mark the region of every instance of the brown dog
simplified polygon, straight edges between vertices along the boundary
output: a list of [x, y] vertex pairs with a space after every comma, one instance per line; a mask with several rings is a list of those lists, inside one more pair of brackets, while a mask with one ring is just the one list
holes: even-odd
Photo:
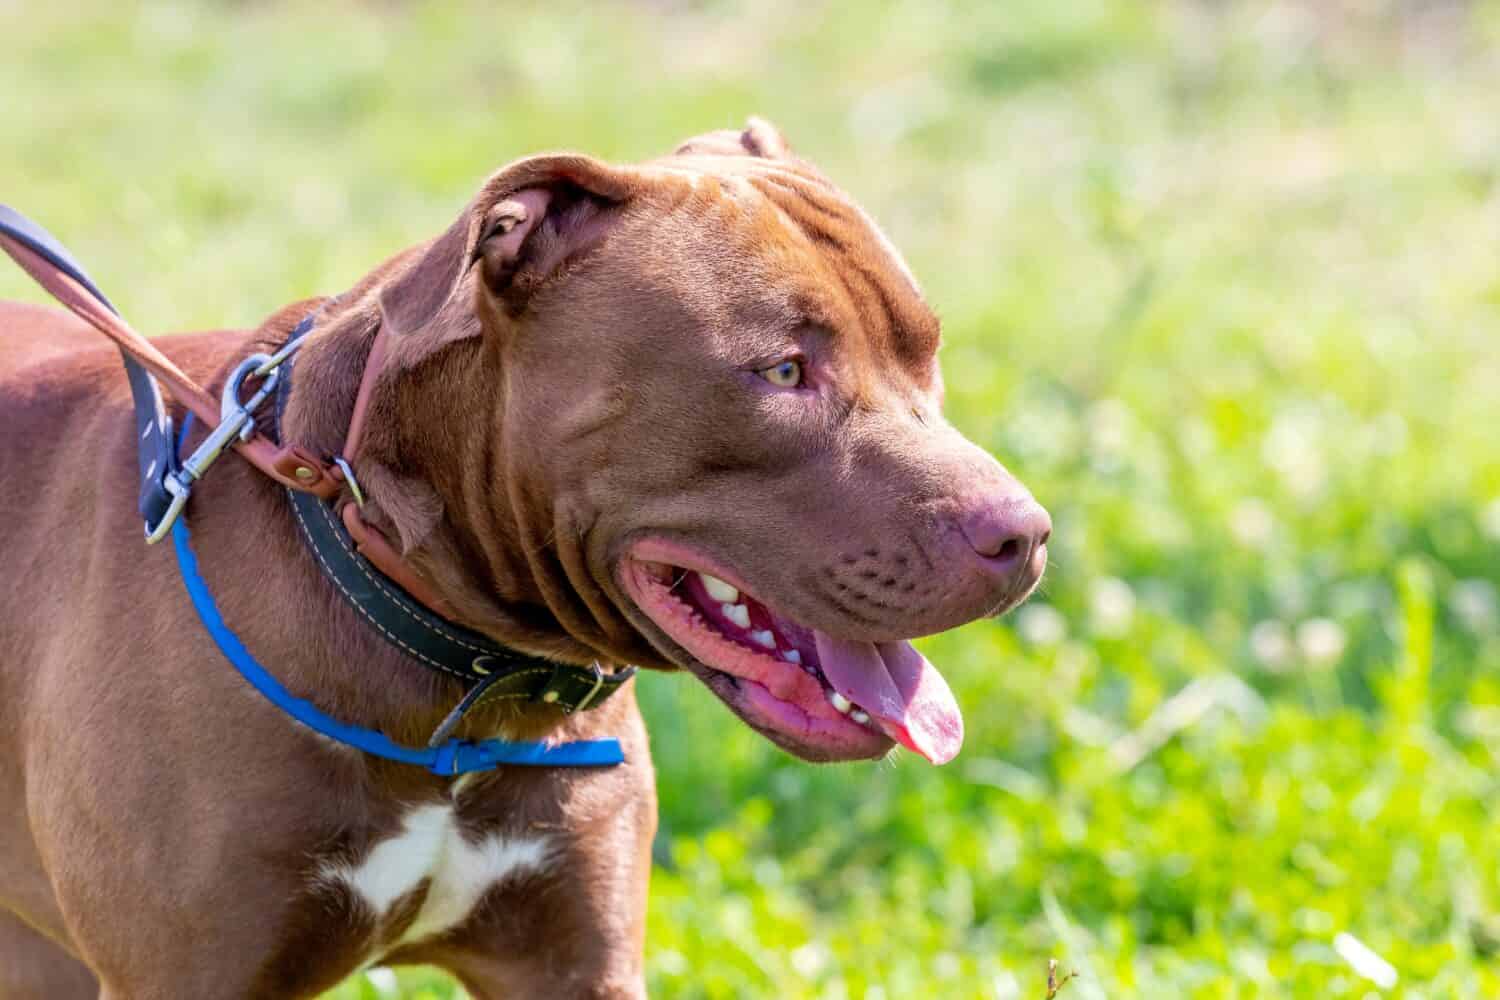
[[[320, 307], [284, 411], [283, 433], [328, 455], [339, 449], [374, 331], [384, 324], [394, 343], [374, 395], [360, 466], [372, 520], [461, 621], [513, 648], [563, 661], [687, 668], [749, 724], [792, 752], [815, 761], [878, 757], [898, 741], [939, 763], [957, 752], [963, 725], [942, 677], [904, 641], [1011, 608], [1035, 586], [1044, 564], [1049, 520], [1020, 484], [942, 420], [937, 323], [898, 255], [864, 214], [759, 121], [744, 131], [703, 135], [663, 160], [627, 168], [576, 156], [533, 156], [496, 173], [446, 234], [381, 266], [340, 298], [283, 309], [257, 330], [179, 336], [157, 341], [186, 371], [217, 386], [238, 359], [281, 343], [298, 319]], [[296, 725], [226, 665], [185, 598], [169, 546], [144, 547], [134, 509], [135, 446], [117, 354], [86, 327], [54, 309], [0, 305], [0, 552], [9, 594], [0, 612], [0, 997], [306, 997], [370, 963], [426, 962], [451, 970], [477, 997], [640, 997], [642, 937], [656, 794], [643, 726], [629, 688], [596, 710], [568, 715], [542, 704], [477, 711], [460, 732], [558, 741], [613, 735], [625, 746], [624, 766], [574, 770], [510, 767], [455, 781], [364, 755]], [[418, 668], [344, 605], [296, 537], [284, 491], [229, 456], [200, 484], [188, 512], [199, 562], [227, 622], [288, 689], [334, 716], [419, 744], [459, 696], [459, 685]]]

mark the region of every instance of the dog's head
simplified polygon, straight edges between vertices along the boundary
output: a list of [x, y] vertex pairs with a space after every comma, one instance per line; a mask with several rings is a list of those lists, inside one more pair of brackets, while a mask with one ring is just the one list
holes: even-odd
[[[430, 535], [446, 535], [426, 565], [474, 619], [483, 619], [482, 591], [555, 622], [587, 654], [691, 671], [746, 722], [795, 754], [818, 760], [879, 756], [896, 740], [938, 763], [953, 757], [962, 741], [962, 718], [943, 678], [907, 641], [1006, 610], [1026, 598], [1042, 574], [1050, 525], [1047, 514], [1002, 466], [943, 420], [938, 324], [902, 259], [867, 216], [760, 121], [743, 131], [703, 135], [662, 160], [625, 168], [574, 155], [528, 157], [495, 175], [449, 232], [403, 262], [377, 290], [383, 321], [412, 343], [410, 369], [431, 363], [447, 374], [425, 388], [479, 380], [442, 428], [427, 428], [419, 440], [452, 460], [447, 464], [393, 440], [403, 475], [381, 475], [374, 492], [409, 549]], [[440, 506], [391, 499], [413, 474], [429, 480]], [[456, 357], [434, 348], [462, 341], [480, 346]]]

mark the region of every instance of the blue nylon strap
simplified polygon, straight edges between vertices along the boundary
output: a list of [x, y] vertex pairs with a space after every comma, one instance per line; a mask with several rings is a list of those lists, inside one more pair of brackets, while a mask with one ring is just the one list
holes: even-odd
[[618, 740], [611, 738], [550, 745], [540, 742], [495, 740], [473, 741], [451, 739], [435, 748], [416, 748], [398, 744], [378, 731], [344, 723], [329, 717], [307, 701], [291, 694], [256, 660], [225, 623], [198, 568], [185, 518], [178, 518], [171, 531], [182, 579], [198, 615], [223, 655], [259, 693], [296, 720], [321, 734], [375, 756], [424, 767], [436, 774], [450, 776], [492, 769], [501, 765], [571, 767], [608, 766], [623, 763], [624, 757]]
[[[198, 567], [185, 517], [179, 517], [172, 527], [172, 537], [180, 572], [191, 600], [203, 624], [224, 656], [259, 693], [294, 719], [321, 734], [375, 756], [425, 768], [441, 776], [452, 776], [493, 769], [500, 765], [566, 767], [612, 766], [624, 762], [623, 752], [617, 739], [586, 740], [554, 745], [539, 742], [494, 740], [474, 741], [450, 739], [436, 747], [416, 748], [396, 743], [378, 731], [344, 723], [330, 717], [309, 702], [291, 694], [253, 656], [224, 621]], [[192, 422], [190, 415], [181, 431], [184, 441]]]
[[[173, 540], [181, 574], [194, 607], [222, 653], [257, 691], [292, 717], [317, 732], [375, 756], [424, 767], [444, 777], [492, 769], [501, 765], [574, 767], [609, 766], [624, 762], [621, 747], [616, 739], [588, 740], [552, 746], [538, 742], [448, 740], [433, 748], [414, 748], [398, 744], [377, 731], [339, 722], [326, 715], [309, 702], [292, 696], [261, 666], [226, 625], [197, 566], [184, 517], [173, 522]], [[167, 475], [178, 470], [177, 453], [192, 424], [191, 413], [185, 418], [177, 447], [173, 447], [171, 427], [156, 380], [147, 369], [122, 349], [121, 353], [133, 399], [141, 485], [138, 504], [150, 535], [174, 500], [164, 484]], [[112, 312], [118, 313], [69, 252], [49, 232], [11, 208], [0, 203], [0, 234], [15, 241], [73, 279]], [[313, 322], [311, 315], [294, 330], [293, 339], [304, 334]], [[617, 687], [635, 671], [614, 674], [611, 683]], [[504, 651], [496, 647], [488, 659], [504, 659]], [[588, 697], [598, 693], [597, 679]]]

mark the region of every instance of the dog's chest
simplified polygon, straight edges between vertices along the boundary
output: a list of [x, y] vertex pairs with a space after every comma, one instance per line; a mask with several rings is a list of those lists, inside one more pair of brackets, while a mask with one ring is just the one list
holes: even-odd
[[552, 846], [546, 837], [506, 835], [498, 833], [477, 834], [463, 829], [449, 804], [430, 804], [414, 808], [404, 815], [399, 831], [375, 843], [362, 858], [323, 865], [319, 878], [326, 884], [340, 886], [367, 907], [380, 927], [386, 950], [432, 937], [463, 923], [483, 895], [494, 887], [526, 874], [542, 873], [549, 867]]

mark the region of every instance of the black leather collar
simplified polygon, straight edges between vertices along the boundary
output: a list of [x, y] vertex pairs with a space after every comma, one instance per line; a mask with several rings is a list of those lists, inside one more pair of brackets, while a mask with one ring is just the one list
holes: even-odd
[[[431, 745], [440, 745], [467, 710], [486, 701], [515, 700], [552, 704], [570, 713], [601, 705], [637, 671], [633, 666], [605, 674], [597, 662], [589, 667], [559, 664], [510, 650], [477, 633], [442, 618], [412, 598], [359, 554], [332, 506], [311, 493], [286, 490], [303, 538], [321, 569], [345, 600], [385, 639], [418, 664], [466, 683], [469, 690], [432, 737]], [[155, 376], [135, 355], [121, 347], [132, 396], [140, 478], [139, 509], [145, 520], [148, 542], [161, 537], [177, 518], [188, 496], [184, 483], [174, 496], [167, 483], [180, 477], [176, 438]], [[0, 234], [74, 282], [112, 314], [114, 309], [67, 250], [42, 228], [6, 206], [0, 204]], [[276, 438], [295, 356], [288, 353], [275, 386], [276, 402], [267, 430]], [[315, 310], [292, 330], [288, 345], [311, 330], [318, 315]], [[239, 416], [249, 419], [250, 411], [242, 407]]]
[[[597, 662], [589, 667], [555, 663], [506, 648], [487, 637], [442, 618], [418, 602], [361, 556], [333, 507], [312, 494], [287, 489], [287, 497], [299, 526], [299, 533], [319, 567], [343, 598], [380, 636], [421, 666], [469, 684], [471, 689], [433, 738], [438, 743], [465, 713], [476, 705], [507, 700], [550, 704], [571, 713], [599, 706], [637, 671], [633, 666], [606, 673]], [[295, 354], [283, 364], [274, 414], [277, 427], [267, 429], [277, 435], [295, 360]], [[316, 312], [299, 323], [288, 342], [306, 334], [314, 324]]]

